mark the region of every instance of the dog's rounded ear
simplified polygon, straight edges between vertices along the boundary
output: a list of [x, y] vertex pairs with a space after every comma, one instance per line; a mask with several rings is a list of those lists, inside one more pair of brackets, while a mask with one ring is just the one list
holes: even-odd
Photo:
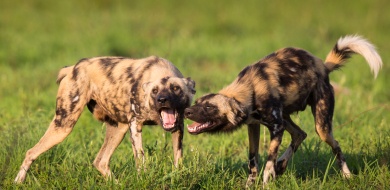
[[147, 82], [143, 84], [142, 83], [142, 88], [144, 91], [145, 92], [146, 92], [148, 87], [150, 86], [151, 82]]
[[187, 78], [185, 78], [183, 79], [185, 84], [186, 84], [186, 85], [190, 90], [192, 94], [195, 94], [196, 92], [195, 87], [195, 83], [196, 85], [195, 81], [194, 81], [189, 77]]
[[230, 111], [227, 116], [229, 121], [234, 125], [237, 125], [243, 122], [247, 116], [244, 110], [240, 105], [238, 101], [234, 98], [229, 98], [229, 106], [231, 110]]
[[143, 84], [142, 83], [142, 88], [145, 93], [144, 99], [145, 103], [145, 105], [146, 109], [150, 109], [150, 95], [148, 93], [148, 88], [150, 88], [151, 84], [151, 82], [147, 82]]

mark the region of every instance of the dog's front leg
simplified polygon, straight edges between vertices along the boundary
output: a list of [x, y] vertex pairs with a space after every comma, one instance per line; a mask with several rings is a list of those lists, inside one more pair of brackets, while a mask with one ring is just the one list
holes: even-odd
[[134, 116], [130, 121], [130, 128], [132, 147], [134, 156], [136, 164], [137, 170], [140, 171], [141, 167], [144, 163], [144, 152], [142, 144], [142, 123], [138, 121]]
[[182, 120], [178, 122], [177, 130], [173, 132], [172, 133], [172, 141], [174, 156], [174, 163], [175, 167], [178, 167], [181, 160], [183, 154], [182, 151], [182, 145], [184, 125], [183, 120]]
[[267, 184], [271, 177], [275, 179], [276, 177], [276, 173], [275, 169], [276, 165], [276, 161], [279, 147], [282, 141], [283, 131], [282, 124], [274, 124], [274, 128], [268, 127], [270, 132], [271, 140], [268, 152], [268, 156], [263, 176], [263, 187]]
[[248, 162], [249, 175], [247, 180], [246, 185], [247, 188], [251, 186], [255, 181], [258, 175], [258, 163], [259, 157], [258, 152], [259, 148], [260, 132], [260, 125], [256, 124], [251, 124], [249, 125], [248, 126], [249, 146], [249, 164]]

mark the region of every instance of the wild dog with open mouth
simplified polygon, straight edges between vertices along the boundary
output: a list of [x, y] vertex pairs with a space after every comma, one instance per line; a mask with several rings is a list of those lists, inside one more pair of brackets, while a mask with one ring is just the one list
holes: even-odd
[[14, 181], [18, 183], [25, 181], [27, 171], [34, 160], [41, 154], [64, 140], [70, 133], [83, 110], [86, 105], [96, 118], [106, 124], [106, 136], [103, 144], [93, 164], [103, 176], [108, 177], [112, 175], [109, 165], [111, 156], [124, 137], [125, 133], [130, 130], [133, 153], [138, 167], [144, 156], [141, 133], [143, 125], [156, 124], [162, 125], [164, 130], [172, 133], [174, 160], [176, 167], [182, 155], [182, 149], [184, 109], [190, 106], [195, 90], [195, 82], [189, 78], [185, 78], [173, 64], [166, 60], [155, 56], [142, 59], [132, 59], [121, 57], [98, 57], [80, 60], [76, 65], [61, 69], [58, 76], [59, 89], [57, 94], [55, 115], [46, 132], [40, 140], [34, 147], [27, 151], [26, 156]]
[[[328, 55], [325, 62], [304, 50], [295, 48], [285, 48], [277, 51], [260, 60], [256, 63], [243, 69], [232, 83], [217, 93], [206, 95], [196, 100], [194, 105], [185, 110], [185, 117], [196, 122], [188, 126], [188, 130], [191, 134], [225, 132], [234, 131], [244, 124], [248, 124], [249, 146], [249, 175], [247, 183], [248, 186], [253, 183], [258, 173], [259, 126], [263, 123], [269, 130], [271, 139], [263, 177], [263, 184], [267, 183], [271, 177], [282, 174], [285, 170], [289, 159], [306, 137], [306, 133], [299, 128], [290, 118], [290, 114], [304, 110], [309, 104], [315, 119], [315, 125], [316, 131], [320, 138], [332, 147], [333, 152], [337, 157], [337, 161], [344, 176], [349, 177], [351, 174], [348, 168], [338, 142], [334, 138], [332, 132], [332, 120], [334, 108], [334, 92], [329, 80], [329, 73], [342, 66], [349, 57], [355, 53], [362, 55], [366, 60], [376, 77], [378, 72], [382, 65], [382, 61], [374, 46], [366, 40], [358, 36], [347, 36], [340, 39]], [[284, 154], [276, 161], [278, 149], [285, 129], [291, 134], [292, 140], [290, 145]]]

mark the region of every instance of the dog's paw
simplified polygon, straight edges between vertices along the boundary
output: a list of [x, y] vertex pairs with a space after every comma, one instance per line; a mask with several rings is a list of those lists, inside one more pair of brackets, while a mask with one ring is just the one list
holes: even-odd
[[24, 182], [27, 174], [26, 170], [22, 169], [18, 172], [18, 173], [15, 179], [14, 178], [14, 183], [16, 184], [20, 184]]
[[268, 161], [264, 170], [263, 177], [263, 185], [266, 185], [271, 179], [275, 179], [276, 178], [276, 174], [275, 167], [273, 163], [274, 162]]
[[246, 184], [245, 188], [246, 186], [246, 190], [247, 189], [251, 187], [252, 187], [256, 180], [256, 176], [253, 176], [251, 173], [248, 177]]
[[276, 170], [276, 175], [278, 176], [283, 174], [286, 170], [288, 162], [288, 160], [282, 159], [283, 160], [279, 160], [277, 161]]

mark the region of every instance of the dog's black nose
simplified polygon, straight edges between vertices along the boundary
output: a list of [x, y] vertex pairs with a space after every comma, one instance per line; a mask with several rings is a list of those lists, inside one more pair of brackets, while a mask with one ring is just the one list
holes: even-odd
[[192, 115], [193, 113], [191, 109], [187, 108], [186, 108], [184, 113], [185, 117], [188, 117]]
[[167, 98], [165, 97], [159, 97], [157, 101], [162, 104], [166, 102]]

